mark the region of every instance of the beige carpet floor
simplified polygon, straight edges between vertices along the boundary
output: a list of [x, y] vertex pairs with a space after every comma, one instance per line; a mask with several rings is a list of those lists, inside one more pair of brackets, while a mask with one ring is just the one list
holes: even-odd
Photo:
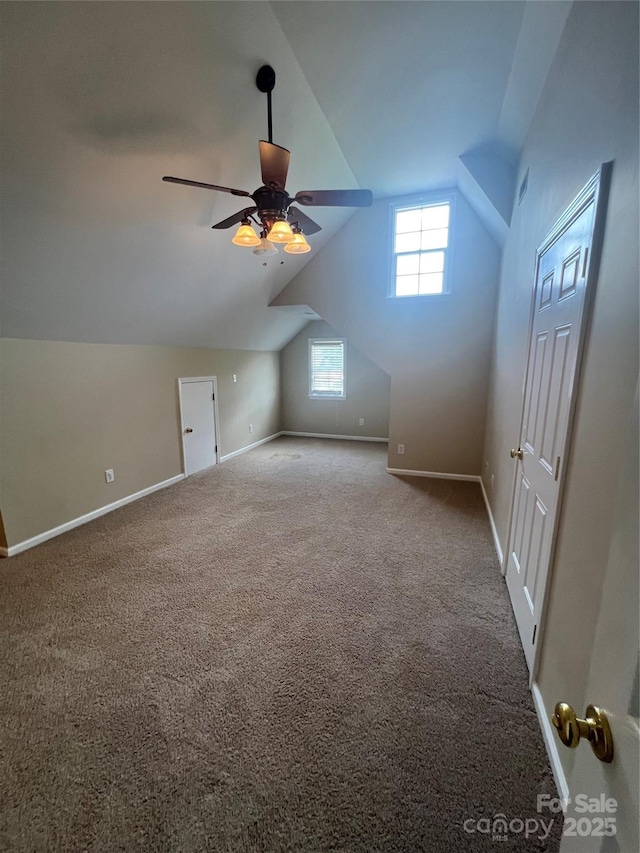
[[478, 484], [391, 476], [385, 472], [386, 447], [363, 443], [281, 438], [15, 557], [0, 562], [0, 849], [14, 853], [49, 851], [440, 851], [557, 850], [559, 825], [545, 841], [513, 831], [506, 842], [463, 829], [501, 812], [510, 820], [536, 819], [536, 794], [556, 794], [527, 685], [527, 673]]

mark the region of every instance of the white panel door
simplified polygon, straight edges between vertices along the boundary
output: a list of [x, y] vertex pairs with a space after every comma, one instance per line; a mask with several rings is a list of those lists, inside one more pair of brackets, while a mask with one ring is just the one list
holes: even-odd
[[181, 408], [185, 471], [186, 476], [188, 476], [216, 464], [216, 440], [214, 397], [214, 379], [202, 379], [186, 380], [182, 379], [180, 383]]
[[[623, 458], [617, 498], [613, 513], [614, 527], [605, 579], [600, 600], [600, 608], [583, 707], [573, 707], [578, 716], [583, 716], [587, 703], [598, 706], [606, 712], [611, 729], [613, 744], [613, 761], [609, 764], [598, 761], [587, 744], [578, 743], [575, 765], [568, 781], [570, 802], [566, 815], [561, 853], [623, 853], [640, 850], [640, 714], [638, 690], [639, 665], [638, 640], [640, 625], [638, 606], [639, 582], [639, 504], [638, 479], [640, 466], [638, 416], [639, 397], [636, 392], [627, 451]], [[588, 812], [584, 800], [588, 803], [600, 802], [599, 806]], [[576, 697], [560, 695], [555, 700], [571, 702]]]
[[593, 241], [598, 184], [587, 194], [592, 181], [563, 217], [538, 252], [532, 310], [529, 351], [524, 392], [524, 401], [517, 475], [513, 498], [510, 531], [507, 551], [506, 580], [528, 664], [532, 670], [554, 536], [559, 493], [566, 457], [568, 432], [574, 397], [574, 383], [580, 356], [589, 256]]

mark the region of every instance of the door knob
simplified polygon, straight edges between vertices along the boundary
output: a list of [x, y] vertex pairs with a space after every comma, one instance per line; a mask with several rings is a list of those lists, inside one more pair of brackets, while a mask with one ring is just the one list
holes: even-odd
[[587, 706], [584, 719], [577, 717], [572, 707], [568, 703], [561, 702], [556, 704], [552, 722], [557, 731], [563, 744], [570, 748], [576, 748], [581, 738], [586, 738], [598, 759], [609, 764], [613, 758], [613, 743], [611, 731], [606, 714], [603, 710], [592, 705]]
[[185, 433], [192, 433], [193, 431], [193, 429], [188, 427], [185, 429]]
[[517, 451], [516, 449], [511, 449], [510, 454], [511, 458], [516, 458], [516, 457], [521, 460], [523, 459], [524, 453], [522, 449], [518, 447]]

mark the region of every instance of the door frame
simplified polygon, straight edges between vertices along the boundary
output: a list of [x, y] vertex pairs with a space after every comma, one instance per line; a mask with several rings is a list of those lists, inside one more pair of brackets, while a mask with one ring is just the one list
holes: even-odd
[[184, 440], [185, 434], [185, 425], [183, 411], [183, 405], [182, 390], [183, 384], [208, 381], [213, 382], [213, 407], [215, 438], [215, 464], [220, 464], [221, 457], [220, 448], [220, 435], [219, 420], [218, 401], [217, 376], [200, 376], [198, 377], [192, 377], [178, 378], [178, 394], [180, 421], [181, 451], [182, 453], [182, 472], [186, 478], [190, 475], [186, 472], [186, 453]]
[[[541, 256], [557, 241], [590, 203], [594, 202], [594, 221], [585, 279], [585, 293], [579, 332], [575, 372], [571, 383], [568, 421], [563, 443], [562, 461], [558, 481], [558, 490], [554, 510], [550, 550], [545, 572], [544, 587], [537, 637], [529, 680], [530, 688], [536, 683], [543, 643], [550, 591], [550, 580], [554, 564], [555, 552], [565, 485], [577, 401], [583, 365], [584, 343], [590, 324], [594, 295], [599, 269], [606, 222], [606, 215], [613, 162], [609, 161], [602, 164], [597, 171], [559, 217], [536, 250], [530, 302], [525, 369], [523, 375], [521, 412], [519, 422], [518, 447], [521, 439], [525, 412], [525, 394], [530, 369], [529, 358], [535, 313], [536, 284]], [[501, 569], [502, 575], [506, 577], [508, 567], [519, 469], [514, 465], [512, 479], [510, 509], [503, 563]]]

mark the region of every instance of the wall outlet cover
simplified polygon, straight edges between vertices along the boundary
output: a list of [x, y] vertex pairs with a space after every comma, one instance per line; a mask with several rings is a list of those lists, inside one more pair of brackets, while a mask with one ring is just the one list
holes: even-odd
[[398, 449], [397, 451], [399, 455], [403, 455], [405, 452], [405, 445], [403, 444], [398, 444]]
[[106, 469], [104, 473], [105, 473], [105, 479], [106, 483], [110, 483], [114, 482], [115, 478], [114, 469]]

